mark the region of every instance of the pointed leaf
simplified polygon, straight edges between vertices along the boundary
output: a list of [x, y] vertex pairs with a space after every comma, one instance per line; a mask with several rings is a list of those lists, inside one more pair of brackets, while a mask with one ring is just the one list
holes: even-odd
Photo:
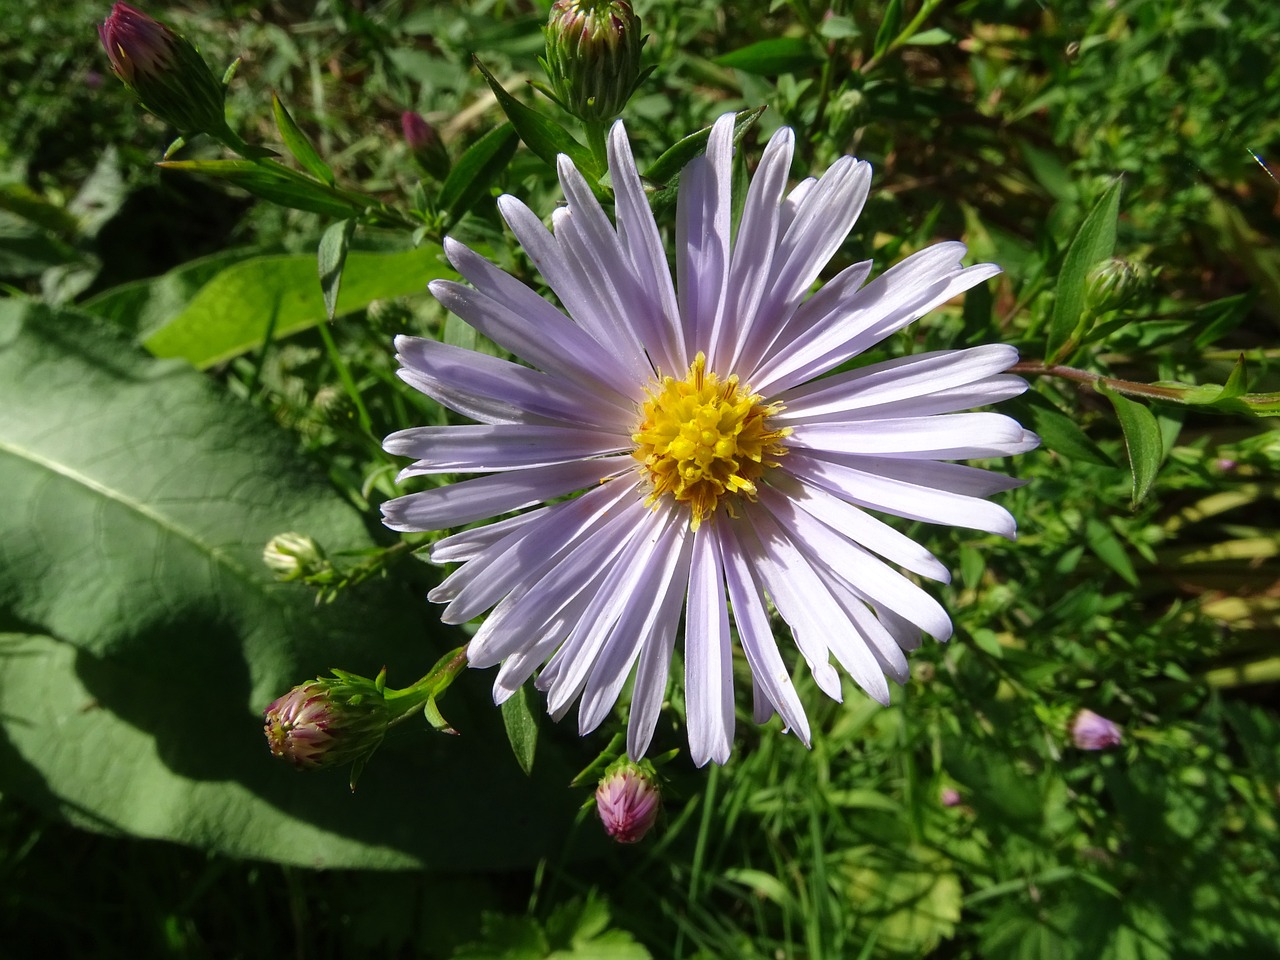
[[759, 41], [717, 57], [714, 61], [718, 65], [762, 76], [776, 76], [783, 73], [794, 73], [811, 69], [822, 62], [809, 39], [796, 37], [782, 37]]
[[885, 10], [883, 18], [877, 32], [874, 43], [874, 55], [878, 57], [882, 56], [899, 34], [902, 25], [903, 11], [903, 0], [890, 0]]
[[335, 182], [333, 171], [320, 156], [310, 141], [297, 125], [277, 95], [273, 93], [272, 98], [275, 120], [284, 144], [300, 165], [315, 177], [331, 187]]
[[200, 160], [166, 161], [156, 164], [164, 168], [202, 174], [225, 180], [259, 197], [290, 208], [313, 212], [340, 219], [357, 216], [364, 212], [365, 206], [270, 160], [257, 161], [237, 159], [229, 160]]
[[559, 153], [569, 156], [578, 170], [592, 182], [597, 182], [604, 173], [590, 151], [580, 143], [562, 126], [522, 103], [505, 90], [498, 81], [477, 58], [472, 58], [489, 85], [503, 110], [522, 140], [535, 154], [554, 167]]
[[337, 299], [341, 284], [343, 269], [356, 224], [355, 219], [348, 219], [333, 224], [325, 230], [318, 247], [318, 272], [327, 317], [331, 322], [336, 316]]
[[[652, 164], [643, 173], [644, 178], [656, 184], [667, 186], [679, 173], [688, 162], [705, 151], [711, 128], [708, 126], [680, 140], [667, 150]], [[763, 113], [766, 107], [761, 107], [740, 111], [735, 118], [734, 141], [738, 142], [745, 133]]]
[[1133, 478], [1132, 503], [1135, 507], [1145, 499], [1156, 476], [1163, 458], [1163, 447], [1160, 428], [1155, 416], [1146, 405], [1126, 397], [1100, 383], [1095, 388], [1110, 400], [1115, 410], [1123, 432]]
[[1066, 457], [1108, 467], [1117, 467], [1116, 461], [1088, 437], [1072, 417], [1040, 394], [1030, 391], [1008, 405], [1010, 410], [1027, 411], [1019, 417], [1024, 423], [1029, 420], [1032, 429], [1041, 437], [1045, 448]]
[[507, 735], [513, 752], [520, 767], [526, 775], [531, 775], [535, 757], [538, 735], [538, 720], [532, 706], [528, 686], [522, 687], [502, 704], [502, 715]]
[[438, 195], [437, 206], [445, 215], [446, 227], [454, 225], [484, 195], [508, 165], [518, 145], [518, 136], [513, 124], [507, 123], [488, 133], [466, 150], [453, 166]]
[[1113, 253], [1116, 240], [1116, 228], [1119, 212], [1122, 182], [1118, 177], [1110, 185], [1086, 217], [1069, 245], [1057, 283], [1054, 303], [1046, 345], [1046, 356], [1051, 364], [1064, 360], [1079, 342], [1095, 318], [1082, 316], [1089, 272], [1098, 263]]

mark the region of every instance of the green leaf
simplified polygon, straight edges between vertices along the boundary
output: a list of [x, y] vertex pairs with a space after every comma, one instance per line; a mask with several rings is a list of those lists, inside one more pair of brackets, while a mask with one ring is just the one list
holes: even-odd
[[310, 141], [297, 125], [277, 95], [273, 92], [272, 99], [275, 121], [285, 146], [304, 169], [329, 186], [333, 186], [335, 182], [333, 171], [320, 156]]
[[1098, 263], [1112, 254], [1115, 246], [1122, 182], [1118, 177], [1110, 185], [1086, 217], [1070, 244], [1059, 276], [1046, 344], [1047, 363], [1054, 364], [1066, 359], [1087, 331], [1094, 317], [1082, 317], [1089, 271]]
[[[661, 155], [643, 174], [645, 179], [660, 185], [669, 185], [689, 161], [704, 153], [711, 128], [708, 126], [678, 141]], [[762, 107], [741, 111], [735, 117], [734, 139], [737, 143], [763, 113], [766, 107]]]
[[794, 73], [810, 70], [823, 61], [807, 38], [781, 37], [759, 41], [717, 57], [713, 62], [723, 67], [742, 70], [748, 73], [764, 76], [774, 76], [784, 73]]
[[508, 123], [489, 132], [465, 151], [453, 166], [441, 187], [437, 200], [437, 207], [444, 213], [447, 227], [453, 225], [484, 195], [508, 165], [518, 145], [518, 136], [513, 125]]
[[[285, 530], [305, 531], [332, 551], [374, 548], [365, 521], [296, 450], [296, 439], [183, 364], [151, 360], [94, 318], [10, 300], [0, 304], [0, 484], [7, 506], [0, 514], [0, 791], [87, 827], [183, 842], [227, 854], [318, 867], [500, 869], [529, 864], [559, 849], [573, 813], [560, 786], [573, 775], [554, 751], [542, 750], [548, 778], [529, 782], [511, 765], [490, 762], [505, 740], [482, 675], [464, 676], [448, 691], [448, 708], [463, 737], [441, 737], [413, 720], [396, 728], [365, 770], [357, 794], [348, 792], [346, 769], [302, 775], [268, 755], [262, 733], [262, 707], [291, 686], [337, 665], [372, 676], [385, 663], [394, 682], [409, 683], [459, 639], [439, 626], [421, 599], [423, 588], [374, 581], [320, 606], [306, 587], [274, 582], [260, 559], [266, 539]], [[459, 830], [450, 817], [422, 818], [421, 802], [443, 811], [472, 809], [482, 797], [487, 822], [481, 830]]]
[[1011, 410], [1026, 411], [1020, 418], [1024, 421], [1029, 420], [1032, 428], [1042, 439], [1045, 448], [1072, 459], [1109, 467], [1117, 466], [1116, 461], [1089, 438], [1071, 416], [1060, 409], [1044, 396], [1034, 392], [1028, 392], [1009, 405]]
[[531, 774], [534, 762], [538, 736], [538, 720], [531, 703], [527, 684], [502, 704], [502, 715], [507, 735], [513, 752], [520, 767], [527, 776]]
[[327, 318], [331, 321], [336, 317], [337, 300], [341, 285], [343, 269], [356, 225], [355, 219], [347, 219], [333, 224], [325, 230], [318, 247], [317, 259], [320, 283]]
[[286, 207], [313, 212], [339, 219], [361, 215], [366, 207], [271, 160], [258, 161], [237, 159], [211, 160], [162, 161], [156, 165], [160, 167], [206, 175], [225, 180], [255, 195]]
[[1094, 517], [1089, 517], [1085, 524], [1085, 540], [1089, 548], [1100, 560], [1132, 586], [1138, 587], [1139, 580], [1122, 542], [1105, 522]]
[[883, 55], [898, 36], [902, 26], [903, 10], [903, 0], [890, 0], [885, 9], [884, 16], [877, 31], [874, 43], [874, 56], [879, 57]]
[[554, 168], [559, 154], [567, 155], [581, 173], [593, 183], [597, 182], [604, 173], [591, 152], [574, 138], [564, 127], [522, 103], [505, 90], [499, 82], [477, 58], [472, 58], [489, 85], [503, 110], [524, 143], [538, 156]]
[[955, 42], [955, 36], [943, 28], [931, 28], [912, 35], [905, 43], [909, 45], [941, 45]]
[[181, 312], [201, 288], [228, 267], [261, 254], [250, 247], [223, 251], [185, 263], [162, 275], [115, 286], [78, 305], [79, 310], [107, 319], [117, 330], [143, 340]]
[[[305, 255], [275, 255], [254, 258], [227, 268], [201, 288], [180, 313], [146, 339], [143, 345], [156, 357], [180, 357], [203, 369], [260, 347], [269, 330], [278, 339], [322, 323], [327, 314], [324, 298], [316, 283], [316, 259]], [[423, 290], [429, 280], [454, 274], [441, 260], [441, 248], [429, 244], [414, 250], [392, 253], [349, 252], [343, 271], [344, 281], [336, 306], [336, 316], [362, 308], [374, 300], [406, 295]]]
[[1094, 387], [1110, 400], [1115, 410], [1123, 432], [1132, 474], [1132, 505], [1136, 507], [1145, 499], [1156, 476], [1163, 458], [1163, 447], [1160, 428], [1155, 416], [1146, 405], [1119, 394], [1101, 382]]

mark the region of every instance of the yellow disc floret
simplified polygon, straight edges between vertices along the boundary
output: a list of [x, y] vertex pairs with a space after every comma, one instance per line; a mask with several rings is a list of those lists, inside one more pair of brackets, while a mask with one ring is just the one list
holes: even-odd
[[641, 462], [653, 486], [647, 502], [651, 505], [666, 495], [689, 505], [693, 530], [713, 515], [723, 497], [731, 516], [736, 495], [755, 499], [757, 478], [787, 452], [780, 442], [790, 432], [789, 428], [773, 429], [768, 418], [782, 410], [781, 406], [763, 404], [760, 397], [740, 387], [736, 375], [722, 380], [714, 373], [707, 373], [705, 354], [699, 353], [682, 381], [666, 375], [649, 390], [633, 440], [637, 445], [632, 455]]

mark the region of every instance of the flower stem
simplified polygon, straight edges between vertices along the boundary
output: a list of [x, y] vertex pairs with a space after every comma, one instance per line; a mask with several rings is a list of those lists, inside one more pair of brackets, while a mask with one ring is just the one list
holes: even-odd
[[1019, 374], [1032, 374], [1052, 376], [1092, 385], [1102, 384], [1124, 395], [1183, 402], [1186, 392], [1185, 388], [1165, 387], [1109, 377], [1065, 365], [1049, 364], [1042, 361], [1027, 361], [1014, 364], [1008, 372]]

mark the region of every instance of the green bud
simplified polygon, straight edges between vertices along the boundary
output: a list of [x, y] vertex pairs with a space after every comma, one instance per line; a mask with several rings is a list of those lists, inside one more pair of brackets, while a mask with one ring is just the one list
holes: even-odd
[[335, 677], [318, 679], [297, 686], [268, 706], [264, 712], [265, 732], [271, 754], [290, 761], [299, 769], [312, 769], [349, 763], [363, 763], [380, 744], [389, 726], [405, 713], [387, 699], [380, 681], [334, 670]]
[[644, 41], [639, 20], [626, 0], [555, 0], [545, 29], [546, 57], [541, 60], [556, 98], [569, 112], [586, 122], [605, 122], [617, 116], [643, 78], [641, 71], [641, 48]]
[[133, 92], [145, 109], [175, 127], [182, 134], [208, 133], [220, 138], [227, 131], [224, 110], [225, 90], [191, 43], [166, 26], [121, 1], [115, 4], [109, 17], [98, 29], [101, 42], [110, 60], [113, 71]]
[[1111, 257], [1095, 266], [1088, 276], [1086, 287], [1086, 309], [1095, 315], [1120, 309], [1147, 292], [1150, 288], [1152, 276], [1149, 268], [1144, 264]]
[[307, 535], [294, 532], [286, 532], [275, 536], [268, 543], [264, 549], [262, 558], [264, 563], [282, 581], [293, 581], [319, 571], [326, 563], [323, 550], [316, 541]]

